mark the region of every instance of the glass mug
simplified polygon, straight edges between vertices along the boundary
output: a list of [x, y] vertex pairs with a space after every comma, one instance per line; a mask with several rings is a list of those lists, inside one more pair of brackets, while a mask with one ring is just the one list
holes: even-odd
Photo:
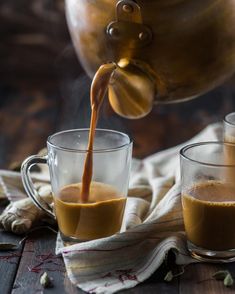
[[[125, 207], [128, 188], [132, 153], [132, 142], [126, 134], [116, 131], [101, 129], [96, 130], [93, 153], [93, 172], [89, 198], [87, 203], [81, 203], [80, 194], [84, 164], [89, 133], [89, 129], [76, 129], [56, 133], [50, 136], [47, 141], [48, 155], [44, 156], [33, 155], [24, 161], [21, 168], [23, 185], [28, 195], [39, 208], [44, 210], [49, 215], [57, 219], [59, 230], [63, 241], [68, 242], [74, 242], [85, 241], [110, 236], [120, 231]], [[30, 175], [30, 169], [33, 165], [41, 163], [48, 164], [53, 197], [53, 210], [41, 199], [33, 185]]]
[[183, 213], [188, 249], [193, 257], [200, 260], [205, 260], [225, 262], [235, 261], [235, 232], [234, 228], [235, 216], [235, 183], [234, 179], [235, 171], [235, 157], [230, 155], [235, 153], [235, 144], [220, 142], [204, 142], [188, 145], [181, 149], [180, 154], [181, 167], [182, 193], [182, 203]]
[[231, 113], [228, 113], [230, 114], [226, 115], [223, 122], [224, 122], [224, 141], [230, 143], [235, 143], [235, 112]]

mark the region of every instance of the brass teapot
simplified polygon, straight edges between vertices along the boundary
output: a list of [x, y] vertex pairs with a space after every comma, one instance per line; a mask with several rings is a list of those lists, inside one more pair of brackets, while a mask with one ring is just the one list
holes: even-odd
[[219, 85], [226, 79], [233, 74], [235, 67], [235, 0], [108, 0], [66, 0], [66, 11], [67, 21], [75, 48], [82, 65], [91, 78], [101, 65], [110, 62], [115, 62], [117, 67], [109, 83], [109, 101], [116, 112], [123, 116], [134, 118], [143, 116], [151, 110], [153, 102], [160, 103], [177, 102], [193, 98]]

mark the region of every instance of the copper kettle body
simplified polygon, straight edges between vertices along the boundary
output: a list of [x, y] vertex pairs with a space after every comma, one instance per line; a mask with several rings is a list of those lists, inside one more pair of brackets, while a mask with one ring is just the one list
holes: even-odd
[[[153, 102], [165, 103], [181, 101], [195, 97], [219, 85], [235, 72], [235, 0], [123, 0], [119, 1], [113, 0], [66, 0], [66, 12], [68, 25], [76, 51], [82, 64], [88, 74], [91, 78], [101, 64], [109, 62], [117, 63], [119, 69], [111, 82], [109, 94], [118, 100], [118, 95], [125, 99], [125, 95], [131, 95], [134, 100], [141, 104], [143, 98], [149, 106], [144, 111], [143, 115], [149, 111]], [[135, 82], [130, 86], [128, 79], [131, 74]], [[144, 89], [141, 94], [136, 94], [142, 90], [142, 84]], [[139, 76], [139, 80], [134, 78]]]

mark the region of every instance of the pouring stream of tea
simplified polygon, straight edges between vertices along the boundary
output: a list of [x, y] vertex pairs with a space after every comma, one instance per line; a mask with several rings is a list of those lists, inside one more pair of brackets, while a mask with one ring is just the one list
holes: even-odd
[[87, 152], [85, 160], [83, 173], [82, 180], [82, 185], [80, 197], [82, 202], [84, 203], [88, 202], [89, 198], [89, 193], [93, 170], [93, 151], [95, 132], [96, 127], [98, 119], [100, 108], [102, 104], [105, 95], [108, 87], [109, 81], [116, 67], [116, 65], [112, 63], [107, 63], [109, 64], [104, 64], [100, 66], [93, 79], [91, 86], [90, 94], [91, 112], [90, 128], [88, 141]]

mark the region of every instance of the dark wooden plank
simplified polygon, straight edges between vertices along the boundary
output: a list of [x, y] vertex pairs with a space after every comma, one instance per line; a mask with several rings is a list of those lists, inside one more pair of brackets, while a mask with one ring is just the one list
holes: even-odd
[[[0, 251], [0, 282], [1, 288], [0, 292], [5, 294], [10, 293], [13, 285], [17, 270], [19, 262], [20, 261], [23, 247], [23, 245], [21, 245], [18, 250], [4, 251]], [[0, 242], [8, 242], [17, 244], [19, 242], [19, 238], [10, 234], [0, 232]]]
[[[61, 293], [78, 294], [85, 293], [81, 290], [76, 288], [69, 280], [65, 271], [63, 260], [54, 255], [56, 235], [47, 230], [41, 230], [30, 235], [30, 237], [26, 240], [23, 254], [20, 263], [13, 289], [12, 294], [39, 293], [43, 290], [43, 293]], [[148, 280], [132, 289], [120, 291], [120, 293], [135, 293], [140, 294], [149, 293], [149, 294], [158, 292], [161, 293], [178, 294], [178, 279], [174, 279], [170, 284], [163, 282], [165, 270], [161, 269], [151, 276]], [[53, 280], [54, 287], [49, 289], [43, 289], [39, 281], [41, 274], [45, 271], [47, 271], [49, 275]], [[42, 259], [48, 257], [43, 264], [37, 267], [34, 267], [41, 263]]]
[[226, 265], [220, 264], [194, 264], [186, 267], [185, 272], [180, 278], [179, 293], [184, 294], [213, 293], [222, 294], [235, 293], [235, 286], [228, 288], [224, 286], [222, 281], [218, 281], [212, 278], [212, 275], [219, 270], [231, 268], [235, 271], [235, 264]]
[[[0, 293], [4, 293], [5, 294], [10, 293], [12, 288], [17, 271], [18, 266], [23, 248], [23, 244], [17, 250], [5, 251], [0, 251], [0, 288]], [[0, 232], [0, 242], [6, 242], [11, 243], [18, 244], [22, 237], [16, 236], [12, 234], [1, 231]], [[2, 200], [0, 203], [0, 214], [5, 206], [2, 205], [3, 201]]]
[[164, 282], [164, 277], [166, 273], [165, 269], [164, 267], [160, 267], [151, 277], [142, 283], [131, 289], [124, 290], [119, 292], [120, 293], [141, 294], [154, 294], [158, 293], [171, 294], [178, 294], [179, 292], [178, 285], [178, 278], [173, 279], [171, 283]]
[[[43, 229], [44, 230], [37, 231], [31, 234], [25, 243], [24, 251], [22, 256], [17, 274], [12, 292], [12, 294], [39, 293], [43, 292], [44, 293], [61, 293], [78, 294], [85, 293], [82, 291], [77, 289], [71, 283], [67, 277], [65, 270], [64, 264], [62, 258], [55, 255], [55, 247], [56, 235], [49, 230]], [[51, 288], [45, 289], [41, 286], [40, 281], [40, 277], [45, 270], [53, 280], [53, 287]]]

